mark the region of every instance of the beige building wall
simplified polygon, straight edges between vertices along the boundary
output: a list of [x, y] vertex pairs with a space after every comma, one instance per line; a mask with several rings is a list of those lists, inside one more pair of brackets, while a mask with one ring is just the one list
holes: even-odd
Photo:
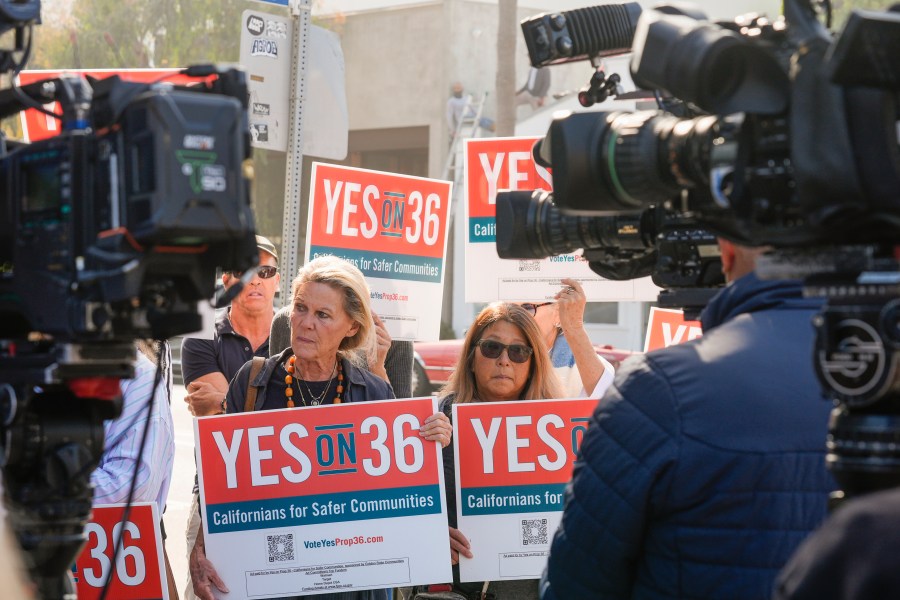
[[[452, 83], [460, 80], [469, 94], [489, 93], [484, 115], [493, 118], [496, 114], [494, 91], [497, 66], [497, 0], [321, 0], [319, 18], [340, 35], [345, 60], [350, 129], [348, 164], [436, 178], [442, 175], [449, 145], [445, 111]], [[618, 323], [597, 332], [596, 341], [634, 349], [641, 348], [644, 308], [637, 303], [621, 303]], [[594, 69], [587, 61], [552, 66], [550, 95], [561, 95], [560, 104], [572, 106], [571, 97], [589, 81]], [[458, 264], [448, 274], [444, 303], [444, 321], [453, 325], [458, 336], [471, 320], [475, 307], [462, 303], [462, 288], [453, 283], [462, 274]], [[700, 0], [699, 5], [712, 19], [730, 18], [751, 10], [777, 14], [777, 0]], [[549, 11], [601, 4], [574, 0], [519, 0], [519, 19]], [[524, 83], [530, 66], [523, 38], [518, 33], [515, 65], [517, 87]], [[530, 106], [517, 109], [520, 122], [532, 115]], [[640, 0], [641, 5], [646, 8], [656, 4], [656, 0]], [[553, 112], [553, 100], [541, 112]], [[335, 14], [328, 18], [321, 9]]]
[[[345, 62], [350, 134], [347, 164], [437, 178], [442, 176], [450, 141], [446, 120], [446, 104], [453, 82], [462, 81], [466, 92], [477, 96], [489, 92], [483, 115], [492, 118], [496, 115], [494, 91], [497, 66], [496, 34], [498, 25], [497, 4], [474, 0], [441, 0], [397, 7], [345, 12], [327, 26], [340, 35]], [[455, 283], [461, 278], [461, 248], [454, 248], [453, 240], [447, 250], [450, 261], [445, 288], [443, 319], [459, 336], [475, 314], [475, 307], [464, 303], [462, 286]], [[594, 69], [587, 61], [553, 66], [551, 92], [575, 91], [588, 82]], [[518, 34], [516, 54], [516, 84], [522, 86], [528, 74], [529, 62], [523, 38]], [[398, 159], [392, 169], [384, 161], [385, 155], [398, 155], [399, 151], [414, 152], [417, 147], [425, 157], [423, 161]], [[633, 347], [635, 340], [623, 339], [610, 340], [607, 331], [602, 340], [624, 347]], [[538, 7], [519, 9], [519, 20], [541, 12]], [[519, 107], [519, 119], [529, 116], [531, 108]], [[629, 318], [629, 330], [635, 323]]]
[[[330, 26], [340, 34], [346, 67], [346, 81], [351, 131], [425, 126], [429, 128], [429, 177], [440, 177], [449, 141], [445, 117], [446, 103], [453, 82], [461, 81], [468, 93], [479, 94], [489, 92], [484, 114], [492, 118], [496, 113], [495, 100], [490, 93], [494, 90], [497, 65], [496, 37], [497, 23], [497, 5], [471, 0], [445, 0], [412, 6], [346, 13], [341, 15], [339, 23]], [[586, 84], [593, 68], [586, 62], [554, 67], [552, 91], [571, 89]], [[524, 83], [529, 67], [523, 39], [517, 39], [517, 84]], [[520, 9], [520, 19], [538, 13], [538, 9]]]

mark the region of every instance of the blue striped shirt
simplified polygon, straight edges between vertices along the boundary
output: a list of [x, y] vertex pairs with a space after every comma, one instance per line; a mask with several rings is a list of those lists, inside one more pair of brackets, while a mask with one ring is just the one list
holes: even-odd
[[[91, 481], [94, 486], [94, 504], [124, 503], [127, 499], [132, 479], [135, 475], [135, 464], [139, 463], [133, 502], [156, 502], [160, 512], [164, 509], [173, 469], [175, 448], [174, 441], [174, 429], [168, 393], [171, 383], [169, 373], [165, 372], [155, 391], [152, 417], [147, 419], [147, 406], [153, 386], [157, 367], [138, 351], [134, 379], [120, 381], [120, 387], [123, 398], [122, 414], [117, 419], [104, 422], [105, 441], [104, 452], [98, 467], [91, 475]], [[145, 422], [150, 429], [142, 456], [138, 456]]]

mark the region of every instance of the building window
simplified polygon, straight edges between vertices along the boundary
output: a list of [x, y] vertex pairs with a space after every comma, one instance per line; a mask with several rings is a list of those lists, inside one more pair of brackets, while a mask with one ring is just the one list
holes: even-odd
[[587, 302], [584, 314], [584, 322], [588, 324], [619, 325], [619, 304], [616, 302]]

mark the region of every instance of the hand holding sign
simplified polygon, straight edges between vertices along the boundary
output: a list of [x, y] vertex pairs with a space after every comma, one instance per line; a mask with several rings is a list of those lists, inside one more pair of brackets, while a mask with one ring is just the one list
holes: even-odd
[[205, 554], [204, 534], [201, 528], [189, 559], [189, 569], [195, 596], [199, 600], [214, 600], [213, 587], [224, 593], [229, 593], [229, 590], [218, 574], [212, 562], [208, 560]]
[[568, 334], [572, 332], [581, 330], [584, 325], [584, 311], [587, 300], [582, 286], [577, 280], [569, 278], [563, 278], [561, 282], [565, 285], [555, 296], [559, 309], [559, 321], [564, 333]]
[[451, 563], [455, 565], [459, 564], [460, 554], [470, 559], [474, 557], [470, 549], [470, 544], [468, 540], [459, 529], [448, 526], [451, 551]]
[[385, 362], [387, 354], [392, 342], [392, 339], [380, 317], [373, 312], [373, 319], [375, 326], [376, 344], [367, 350], [367, 362], [370, 367], [369, 371], [387, 381], [388, 378], [385, 366]]
[[426, 440], [440, 443], [442, 448], [447, 446], [450, 442], [452, 435], [452, 425], [444, 413], [438, 412], [426, 418], [419, 431], [420, 435]]

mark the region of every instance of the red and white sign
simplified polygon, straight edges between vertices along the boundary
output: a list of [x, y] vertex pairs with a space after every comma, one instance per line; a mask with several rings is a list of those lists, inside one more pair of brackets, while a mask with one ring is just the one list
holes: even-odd
[[[88, 76], [98, 79], [103, 79], [116, 75], [127, 81], [148, 83], [163, 80], [178, 85], [185, 85], [198, 82], [199, 79], [179, 74], [180, 69], [122, 69], [118, 70], [100, 69], [86, 69], [82, 70], [26, 70], [21, 72], [18, 77], [18, 85], [26, 85], [39, 81], [55, 78], [64, 73]], [[55, 118], [33, 109], [20, 112], [25, 141], [34, 142], [57, 135], [61, 132], [61, 121]], [[57, 102], [45, 105], [46, 109], [58, 115], [63, 113]]]
[[571, 476], [576, 455], [597, 401], [593, 399], [577, 399], [455, 404], [453, 410], [457, 513], [458, 528], [469, 539], [475, 560], [460, 558], [460, 576], [462, 581], [474, 581], [539, 578], [543, 570], [550, 541], [562, 515], [564, 489]]
[[688, 341], [702, 336], [702, 329], [700, 321], [685, 321], [683, 311], [651, 307], [644, 347], [644, 353]]
[[319, 163], [314, 163], [312, 171], [306, 253], [307, 261], [322, 255], [340, 256], [355, 264], [365, 276], [370, 287], [372, 308], [384, 322], [392, 338], [398, 340], [433, 340], [439, 338], [451, 189], [450, 182]]
[[[146, 600], [155, 599], [168, 600], [168, 588], [166, 583], [163, 548], [159, 527], [160, 519], [155, 503], [134, 503], [131, 508], [127, 521], [122, 522], [126, 505], [97, 505], [92, 508], [92, 517], [85, 529], [87, 541], [73, 568], [78, 600], [92, 600], [100, 597], [110, 575], [111, 579], [106, 597], [118, 600]], [[122, 541], [113, 565], [113, 554], [119, 537]]]
[[242, 597], [294, 596], [328, 592], [386, 588], [444, 581], [451, 579], [449, 543], [421, 544], [422, 540], [447, 540], [447, 520], [440, 444], [423, 440], [418, 432], [421, 423], [437, 410], [435, 399], [397, 400], [255, 412], [197, 419], [194, 424], [207, 555], [231, 591], [239, 590]]
[[500, 259], [496, 250], [496, 196], [499, 191], [552, 190], [552, 177], [549, 171], [534, 162], [531, 150], [538, 137], [516, 138], [481, 138], [465, 140], [465, 216], [466, 236], [465, 257], [466, 263], [465, 302], [478, 302], [536, 300], [551, 300], [559, 290], [562, 278], [576, 279], [582, 284], [589, 301], [612, 301], [655, 300], [658, 292], [649, 277], [630, 281], [610, 281], [595, 275], [579, 252], [540, 259]]

